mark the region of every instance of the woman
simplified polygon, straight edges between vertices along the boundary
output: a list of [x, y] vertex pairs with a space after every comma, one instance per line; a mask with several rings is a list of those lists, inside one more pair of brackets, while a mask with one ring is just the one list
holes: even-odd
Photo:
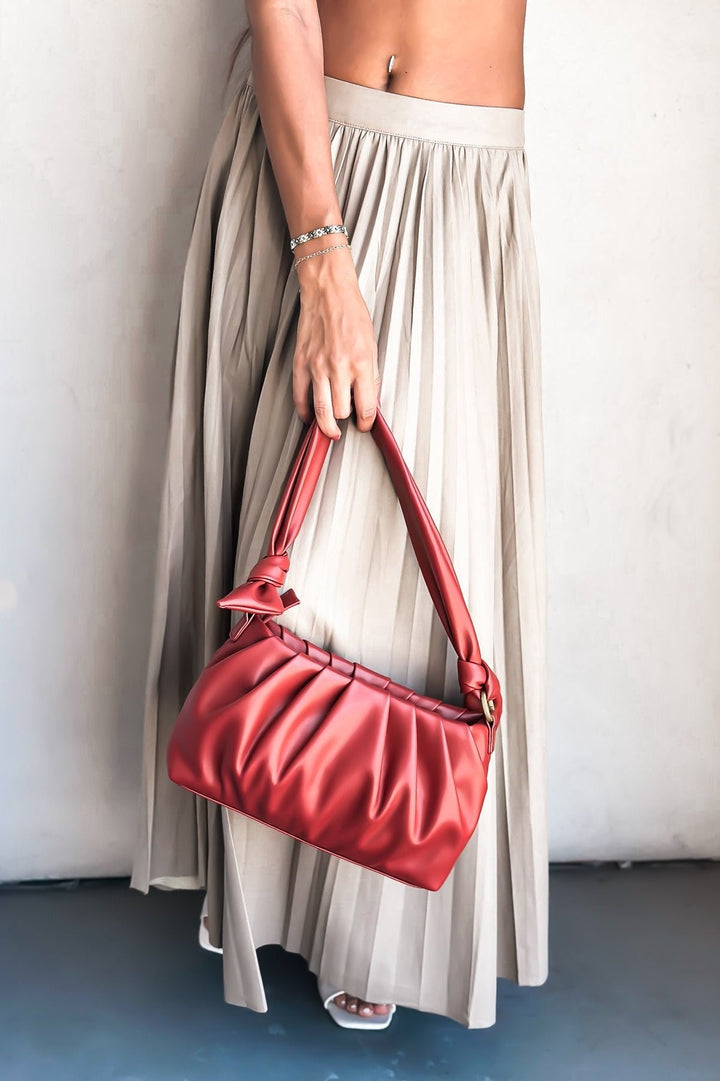
[[[333, 1019], [383, 1027], [398, 1004], [445, 1015], [472, 1029], [494, 1025], [497, 976], [534, 986], [546, 981], [548, 896], [545, 733], [545, 642], [546, 598], [543, 449], [540, 394], [540, 310], [524, 141], [523, 0], [388, 0], [380, 6], [371, 0], [248, 0], [253, 58], [214, 144], [200, 198], [185, 272], [176, 356], [145, 719], [142, 819], [131, 886], [205, 889], [199, 940], [223, 954], [225, 1000], [259, 1011], [268, 1010], [255, 949], [270, 942], [302, 955], [318, 978]], [[265, 548], [274, 509], [305, 425], [312, 419], [333, 439], [284, 584], [302, 601], [280, 618], [294, 632], [427, 694], [460, 702], [455, 656], [431, 604], [382, 457], [370, 436], [379, 393], [384, 414], [450, 551], [484, 654], [501, 681], [504, 709], [480, 823], [440, 891], [418, 890], [324, 853], [173, 785], [166, 776], [165, 747], [179, 708], [205, 662], [226, 638], [230, 623], [214, 602], [244, 579]], [[290, 239], [331, 224], [346, 229], [299, 241], [291, 250]]]

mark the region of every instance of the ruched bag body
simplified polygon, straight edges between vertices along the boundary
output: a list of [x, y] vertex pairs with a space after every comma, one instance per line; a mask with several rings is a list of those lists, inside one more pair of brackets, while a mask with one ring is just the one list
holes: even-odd
[[502, 712], [502, 695], [496, 675], [481, 656], [477, 636], [447, 548], [378, 405], [371, 432], [383, 456], [400, 503], [414, 551], [441, 622], [455, 650], [463, 706], [418, 693], [369, 668], [299, 637], [273, 618], [300, 601], [292, 589], [280, 592], [290, 565], [288, 549], [299, 532], [332, 440], [312, 421], [300, 442], [274, 517], [268, 551], [251, 569], [246, 581], [215, 603], [244, 613], [191, 688], [174, 725], [166, 752], [169, 779], [198, 795], [253, 818], [317, 848], [410, 885], [430, 890], [439, 890], [476, 827], [487, 790], [488, 769]]

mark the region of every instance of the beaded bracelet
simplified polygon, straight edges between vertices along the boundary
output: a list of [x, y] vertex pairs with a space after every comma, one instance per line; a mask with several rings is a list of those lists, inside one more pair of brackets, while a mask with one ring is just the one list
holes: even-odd
[[343, 225], [327, 225], [314, 229], [309, 232], [301, 234], [290, 241], [290, 250], [292, 251], [298, 245], [311, 239], [319, 237], [329, 233], [341, 232], [348, 236], [347, 228]]
[[304, 256], [292, 263], [293, 267], [297, 267], [298, 264], [306, 260], [333, 250], [344, 249], [350, 249], [351, 246], [349, 242], [346, 244], [334, 245], [330, 247], [323, 249], [317, 251]]

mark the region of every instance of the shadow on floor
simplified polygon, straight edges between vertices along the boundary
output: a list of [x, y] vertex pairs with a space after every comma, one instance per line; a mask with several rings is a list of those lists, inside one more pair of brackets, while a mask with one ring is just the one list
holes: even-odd
[[194, 891], [130, 891], [128, 878], [10, 884], [0, 888], [2, 980], [0, 987], [0, 1081], [432, 1081], [446, 1077], [458, 1081], [720, 1081], [720, 862], [553, 865], [551, 872], [550, 978], [542, 987], [521, 987], [499, 980], [496, 1025], [471, 1031], [444, 1017], [399, 1007], [389, 1030], [373, 1033], [340, 1030], [322, 1009], [313, 977], [302, 958], [271, 945], [258, 950], [269, 1006], [263, 1015], [223, 1002], [221, 957], [198, 947], [197, 926], [202, 894]]

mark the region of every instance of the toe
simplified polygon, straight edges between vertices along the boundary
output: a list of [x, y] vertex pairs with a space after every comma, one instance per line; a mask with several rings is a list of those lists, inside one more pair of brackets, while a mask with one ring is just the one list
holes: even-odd
[[388, 1003], [373, 1003], [350, 995], [344, 992], [340, 992], [333, 999], [333, 1003], [339, 1007], [344, 1009], [351, 1013], [367, 1017], [371, 1016], [374, 1014], [385, 1016], [391, 1011], [392, 1005]]

